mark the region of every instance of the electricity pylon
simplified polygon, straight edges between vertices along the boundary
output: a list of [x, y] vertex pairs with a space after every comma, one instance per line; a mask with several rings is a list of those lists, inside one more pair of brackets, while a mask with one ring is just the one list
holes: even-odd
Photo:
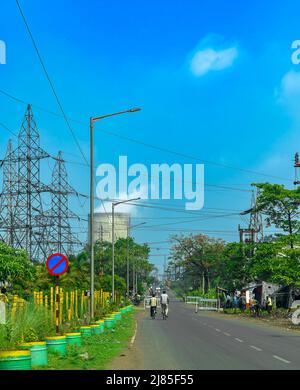
[[69, 209], [69, 196], [78, 193], [68, 184], [68, 176], [64, 161], [62, 157], [62, 152], [59, 151], [52, 174], [52, 190], [51, 211], [47, 215], [51, 222], [51, 225], [49, 233], [49, 243], [52, 252], [62, 252], [67, 255], [74, 254], [74, 246], [80, 245], [81, 243], [72, 233], [70, 222], [70, 219], [79, 219], [79, 217]]

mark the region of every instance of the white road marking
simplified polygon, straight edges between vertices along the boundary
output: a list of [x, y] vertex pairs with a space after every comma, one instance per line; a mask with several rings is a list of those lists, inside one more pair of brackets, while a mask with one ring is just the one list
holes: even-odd
[[262, 349], [252, 345], [250, 345], [250, 347], [258, 351], [262, 351]]
[[226, 332], [223, 332], [224, 335], [229, 336], [230, 336], [230, 334]]
[[218, 332], [221, 332], [221, 330], [217, 328], [214, 329]]
[[280, 357], [276, 355], [273, 355], [273, 359], [274, 358], [288, 364], [289, 363], [291, 362], [287, 360]]
[[132, 347], [135, 341], [137, 332], [137, 320], [135, 323], [135, 331], [133, 337], [131, 339], [130, 344], [130, 348]]
[[238, 339], [240, 338], [235, 338], [235, 340], [242, 343], [244, 341], [240, 339]]

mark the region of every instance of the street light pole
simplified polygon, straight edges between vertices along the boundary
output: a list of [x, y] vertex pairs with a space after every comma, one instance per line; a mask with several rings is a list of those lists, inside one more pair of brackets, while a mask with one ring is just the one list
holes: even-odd
[[130, 283], [129, 272], [129, 249], [128, 242], [130, 237], [130, 233], [131, 229], [138, 227], [142, 225], [146, 224], [146, 222], [142, 222], [142, 223], [137, 224], [133, 226], [128, 226], [127, 229], [127, 242], [126, 253], [127, 267], [126, 282], [127, 286], [126, 292], [127, 290], [127, 300], [129, 296], [129, 287]]
[[89, 219], [90, 225], [90, 282], [90, 318], [93, 319], [94, 317], [94, 168], [94, 123], [93, 118], [90, 118], [90, 221]]
[[116, 204], [112, 203], [112, 293], [111, 302], [113, 303], [115, 299], [115, 289], [114, 278], [115, 280], [114, 273], [114, 251], [115, 247], [114, 243], [115, 239], [114, 220], [114, 211], [115, 205]]
[[89, 229], [90, 259], [90, 318], [93, 319], [94, 317], [94, 122], [98, 121], [108, 117], [115, 116], [127, 113], [131, 113], [136, 112], [141, 110], [139, 107], [130, 109], [114, 113], [90, 118], [90, 210]]
[[115, 237], [114, 218], [114, 211], [116, 206], [120, 204], [126, 203], [132, 201], [138, 200], [141, 198], [139, 197], [137, 198], [136, 198], [120, 201], [116, 202], [112, 202], [112, 302], [114, 302], [115, 298], [115, 282], [114, 278], [115, 272], [114, 273], [115, 263], [115, 254], [114, 256], [115, 248]]

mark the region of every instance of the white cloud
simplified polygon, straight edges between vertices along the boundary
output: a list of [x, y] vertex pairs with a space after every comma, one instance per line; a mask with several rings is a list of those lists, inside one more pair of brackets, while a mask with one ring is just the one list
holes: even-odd
[[211, 71], [219, 71], [231, 67], [238, 56], [238, 49], [234, 46], [229, 47], [225, 48], [217, 48], [216, 42], [210, 42], [210, 47], [207, 46], [208, 39], [204, 39], [193, 53], [192, 57], [190, 61], [190, 68], [192, 72], [195, 76], [202, 76], [206, 74]]
[[287, 110], [292, 117], [298, 121], [300, 118], [299, 110], [300, 100], [300, 73], [293, 70], [291, 70], [284, 75], [281, 82], [280, 86], [275, 92], [277, 98], [277, 102], [283, 105]]
[[297, 100], [300, 96], [300, 72], [292, 71], [288, 71], [283, 77], [281, 83], [280, 93], [280, 97], [284, 100], [292, 99], [297, 98]]

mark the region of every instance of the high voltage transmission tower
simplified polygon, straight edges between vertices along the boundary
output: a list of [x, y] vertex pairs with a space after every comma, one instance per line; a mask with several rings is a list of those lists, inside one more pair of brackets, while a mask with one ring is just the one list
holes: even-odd
[[51, 225], [49, 235], [49, 241], [52, 252], [61, 252], [68, 255], [74, 253], [74, 246], [81, 244], [79, 240], [74, 237], [71, 230], [71, 226], [69, 221], [71, 218], [75, 219], [79, 219], [77, 215], [70, 211], [68, 205], [70, 195], [78, 194], [68, 183], [68, 177], [64, 161], [62, 158], [62, 152], [60, 151], [56, 160], [52, 175], [52, 193], [51, 210], [48, 218], [51, 220]]
[[[51, 188], [40, 181], [40, 166], [41, 160], [51, 157], [48, 153], [41, 148], [39, 134], [30, 104], [28, 105], [18, 137], [18, 146], [14, 151], [11, 140], [9, 141], [5, 158], [2, 162], [3, 174], [3, 183], [0, 201], [0, 230], [2, 239], [14, 248], [26, 250], [32, 261], [45, 261], [53, 249], [69, 250], [65, 254], [72, 254], [72, 244], [79, 244], [78, 240], [72, 240], [71, 228], [68, 217], [76, 216], [68, 211], [68, 194], [76, 192], [67, 184], [67, 174], [60, 154], [56, 162], [53, 173]], [[52, 209], [44, 212], [42, 194], [51, 194], [52, 201], [51, 203]]]
[[247, 210], [240, 213], [240, 215], [243, 215], [250, 214], [250, 222], [248, 228], [241, 228], [239, 224], [238, 228], [240, 236], [240, 242], [251, 243], [257, 242], [264, 239], [263, 230], [263, 226], [261, 213], [256, 209], [257, 203], [256, 197], [254, 193], [252, 193], [251, 208]]
[[16, 204], [16, 197], [18, 189], [18, 185], [16, 163], [13, 158], [13, 147], [12, 140], [9, 140], [8, 142], [6, 154], [5, 158], [2, 162], [3, 178], [3, 184], [1, 196], [0, 201], [0, 226], [1, 230], [5, 228], [5, 235], [1, 234], [1, 239], [7, 243], [12, 246], [14, 245], [14, 216]]

